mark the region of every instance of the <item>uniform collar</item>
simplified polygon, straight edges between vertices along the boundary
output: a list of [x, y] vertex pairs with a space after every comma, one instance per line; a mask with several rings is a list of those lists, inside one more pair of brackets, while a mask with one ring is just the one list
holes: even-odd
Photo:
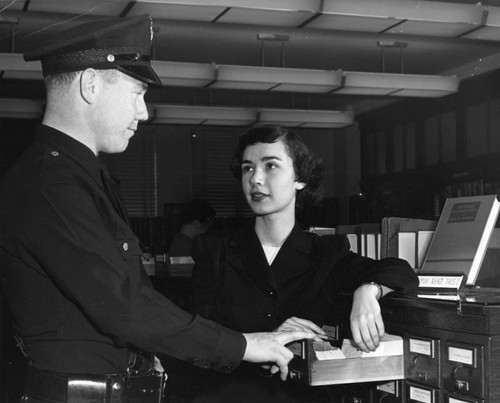
[[39, 125], [34, 139], [40, 141], [53, 148], [52, 152], [57, 152], [64, 155], [73, 160], [82, 167], [99, 183], [101, 182], [100, 175], [100, 162], [92, 150], [82, 143], [62, 132], [46, 125]]

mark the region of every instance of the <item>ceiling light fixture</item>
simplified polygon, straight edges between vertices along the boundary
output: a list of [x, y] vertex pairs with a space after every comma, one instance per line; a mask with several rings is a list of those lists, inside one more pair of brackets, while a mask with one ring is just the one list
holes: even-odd
[[353, 124], [354, 114], [350, 112], [318, 110], [247, 108], [209, 106], [188, 106], [160, 104], [151, 105], [152, 112], [149, 122], [153, 124], [174, 124], [204, 126], [208, 125], [229, 126], [251, 126], [255, 124], [273, 123], [293, 128], [303, 127], [312, 128], [332, 128], [339, 129]]
[[23, 55], [21, 54], [0, 53], [0, 77], [7, 79], [43, 79], [42, 70], [40, 61], [28, 62], [24, 61]]
[[432, 1], [407, 0], [403, 1], [385, 0], [358, 0], [354, 2], [346, 0], [325, 1], [317, 17], [305, 25], [307, 28], [334, 29], [353, 31], [358, 31], [362, 29], [366, 32], [372, 32], [394, 34], [452, 37], [456, 37], [469, 31], [475, 27], [481, 26], [483, 19], [483, 8], [473, 4], [461, 4]]
[[344, 72], [345, 79], [343, 87], [335, 91], [336, 94], [363, 95], [391, 96], [406, 97], [420, 97], [435, 98], [442, 97], [457, 92], [460, 80], [455, 76], [412, 75], [408, 74], [349, 72]]
[[[455, 76], [445, 76], [351, 72], [305, 69], [294, 69], [253, 66], [240, 66], [154, 61], [153, 66], [164, 83], [173, 86], [202, 87], [226, 89], [312, 93], [330, 93], [358, 95], [398, 96], [425, 97], [440, 97], [458, 91], [459, 79]], [[0, 75], [4, 78], [42, 79], [41, 66], [39, 62], [26, 63], [20, 54], [0, 54]]]
[[318, 93], [327, 93], [339, 88], [342, 84], [342, 71], [336, 71], [267, 67], [222, 65], [217, 65], [217, 75], [216, 79], [209, 87], [214, 88], [237, 89], [263, 91], [297, 92]]

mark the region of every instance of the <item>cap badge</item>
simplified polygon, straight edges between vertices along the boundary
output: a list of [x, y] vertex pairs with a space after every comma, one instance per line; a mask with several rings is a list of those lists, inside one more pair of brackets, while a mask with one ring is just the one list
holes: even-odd
[[108, 55], [107, 56], [107, 61], [112, 63], [113, 61], [114, 63], [115, 59], [114, 55], [110, 54]]

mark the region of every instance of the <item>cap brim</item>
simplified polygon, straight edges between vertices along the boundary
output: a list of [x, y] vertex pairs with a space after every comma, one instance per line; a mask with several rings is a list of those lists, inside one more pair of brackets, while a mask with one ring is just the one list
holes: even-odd
[[129, 65], [115, 65], [114, 67], [126, 74], [134, 78], [151, 86], [159, 88], [163, 86], [161, 80], [153, 69], [149, 64], [136, 64], [132, 65], [128, 64]]

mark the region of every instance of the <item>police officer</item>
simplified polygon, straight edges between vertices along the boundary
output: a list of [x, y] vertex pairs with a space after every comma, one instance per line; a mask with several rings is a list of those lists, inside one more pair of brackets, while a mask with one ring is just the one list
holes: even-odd
[[24, 346], [29, 362], [23, 402], [147, 402], [158, 401], [165, 376], [154, 368], [152, 354], [167, 354], [199, 366], [225, 372], [234, 370], [243, 361], [275, 363], [270, 369], [285, 379], [292, 353], [283, 345], [293, 340], [313, 336], [310, 331], [242, 334], [220, 326], [199, 316], [193, 316], [180, 309], [153, 289], [142, 266], [139, 242], [129, 227], [118, 196], [97, 158], [99, 152], [116, 153], [125, 150], [139, 123], [148, 117], [144, 96], [149, 86], [161, 86], [160, 80], [150, 65], [152, 22], [149, 15], [85, 23], [59, 34], [41, 46], [25, 54], [25, 60], [41, 60], [47, 91], [47, 102], [43, 120], [32, 142], [4, 178], [0, 188], [0, 281], [17, 333]]

